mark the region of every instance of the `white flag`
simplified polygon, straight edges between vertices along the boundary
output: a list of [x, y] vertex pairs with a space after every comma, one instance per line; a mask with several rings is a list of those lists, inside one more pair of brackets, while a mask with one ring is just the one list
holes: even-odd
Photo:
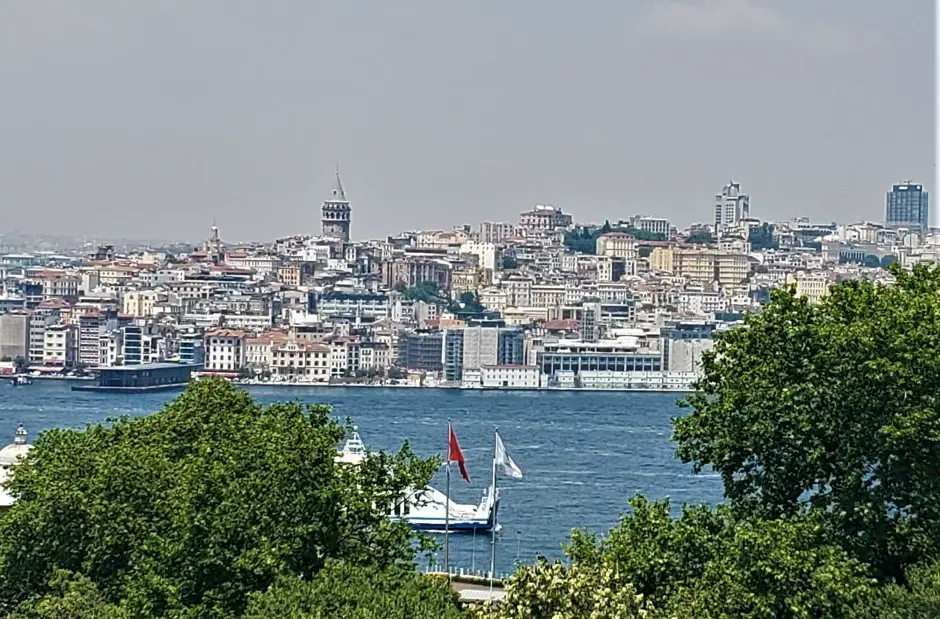
[[502, 470], [504, 474], [512, 478], [521, 479], [523, 476], [522, 472], [507, 453], [502, 441], [498, 433], [496, 433], [495, 450], [495, 462]]

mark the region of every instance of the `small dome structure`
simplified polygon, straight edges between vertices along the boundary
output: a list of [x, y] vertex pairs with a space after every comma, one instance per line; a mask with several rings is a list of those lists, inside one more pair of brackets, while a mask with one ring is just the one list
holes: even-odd
[[15, 464], [28, 453], [32, 446], [27, 441], [28, 434], [22, 424], [16, 430], [13, 443], [10, 444], [0, 449], [0, 468], [6, 469]]
[[14, 499], [6, 490], [3, 486], [9, 476], [11, 471], [11, 467], [21, 461], [27, 454], [32, 447], [27, 441], [28, 434], [21, 423], [15, 433], [14, 442], [0, 449], [0, 512], [7, 509], [13, 504]]

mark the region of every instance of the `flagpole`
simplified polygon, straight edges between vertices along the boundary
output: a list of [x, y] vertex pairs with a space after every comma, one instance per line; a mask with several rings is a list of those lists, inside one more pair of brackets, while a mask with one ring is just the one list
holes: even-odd
[[496, 541], [498, 526], [498, 510], [496, 506], [496, 450], [498, 438], [498, 427], [494, 427], [494, 449], [492, 467], [491, 495], [493, 503], [492, 507], [494, 510], [493, 529], [491, 535], [491, 551], [490, 574], [490, 589], [491, 595], [494, 587], [495, 573]]
[[445, 509], [445, 528], [444, 553], [445, 571], [447, 574], [448, 581], [450, 581], [449, 560], [449, 505], [450, 501], [449, 497], [450, 493], [450, 439], [452, 432], [452, 427], [450, 422], [448, 422], [448, 442], [447, 453], [446, 476]]

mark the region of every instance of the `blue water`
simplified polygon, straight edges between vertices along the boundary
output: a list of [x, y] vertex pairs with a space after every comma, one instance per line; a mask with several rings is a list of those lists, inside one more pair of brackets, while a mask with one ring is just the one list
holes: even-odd
[[[466, 458], [472, 485], [452, 475], [452, 494], [459, 503], [477, 503], [489, 481], [493, 427], [498, 426], [508, 452], [525, 474], [523, 480], [501, 479], [500, 532], [497, 539], [497, 572], [511, 572], [516, 559], [528, 562], [536, 556], [561, 557], [561, 545], [576, 527], [602, 532], [614, 525], [636, 492], [655, 498], [670, 497], [676, 509], [682, 502], [715, 504], [723, 498], [720, 480], [714, 473], [692, 474], [691, 467], [674, 458], [670, 418], [679, 413], [674, 394], [608, 392], [518, 392], [320, 387], [249, 387], [250, 393], [263, 402], [291, 399], [331, 405], [342, 421], [349, 415], [358, 426], [365, 444], [373, 449], [396, 450], [406, 438], [419, 455], [443, 454], [446, 448], [448, 418], [453, 424]], [[50, 427], [79, 427], [125, 414], [133, 416], [155, 412], [177, 393], [109, 394], [70, 391], [71, 384], [63, 381], [39, 381], [21, 389], [0, 385], [0, 445], [12, 441], [14, 428], [22, 422], [32, 435]], [[490, 546], [488, 535], [450, 535], [451, 564], [468, 569], [488, 570]], [[445, 483], [439, 477], [434, 485], [443, 491]]]

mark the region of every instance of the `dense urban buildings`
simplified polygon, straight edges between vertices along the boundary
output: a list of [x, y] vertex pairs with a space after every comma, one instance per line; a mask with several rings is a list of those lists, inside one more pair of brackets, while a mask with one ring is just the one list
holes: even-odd
[[215, 225], [198, 246], [181, 248], [89, 246], [79, 253], [21, 252], [0, 255], [0, 372], [99, 373], [106, 369], [177, 362], [195, 370], [241, 380], [320, 384], [355, 381], [469, 388], [683, 390], [695, 382], [714, 335], [759, 310], [773, 288], [789, 285], [812, 303], [820, 303], [835, 282], [858, 278], [892, 281], [886, 267], [895, 261], [905, 267], [940, 259], [940, 241], [929, 234], [926, 190], [913, 182], [898, 183], [887, 196], [885, 222], [820, 223], [806, 218], [772, 222], [755, 217], [741, 183], [732, 181], [712, 198], [703, 195], [701, 214], [709, 222], [678, 229], [667, 219], [646, 213], [585, 223], [559, 206], [534, 205], [508, 221], [487, 221], [446, 230], [408, 230], [381, 240], [351, 240], [351, 207], [337, 171], [332, 190], [320, 209], [320, 235], [300, 234], [263, 243], [228, 243]]

